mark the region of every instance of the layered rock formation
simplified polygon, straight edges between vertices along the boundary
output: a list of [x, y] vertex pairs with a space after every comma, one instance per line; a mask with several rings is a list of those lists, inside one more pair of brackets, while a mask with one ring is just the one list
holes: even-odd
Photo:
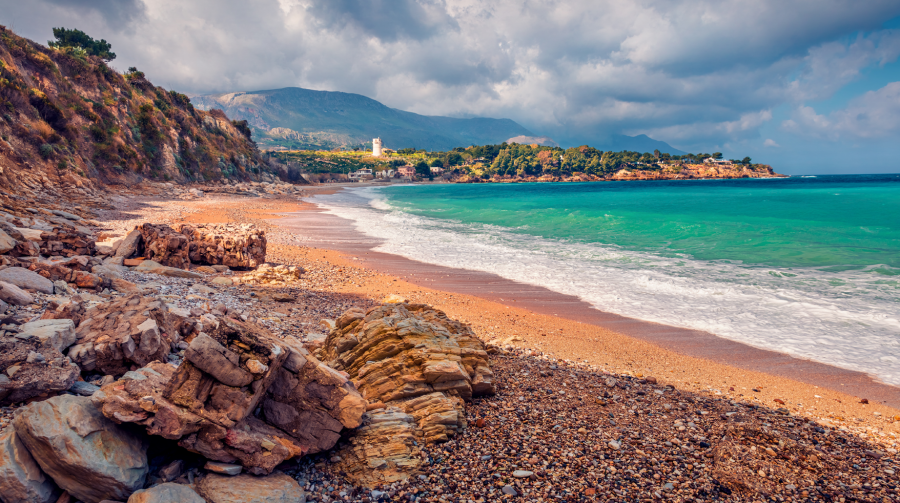
[[32, 398], [68, 389], [78, 378], [81, 369], [61, 353], [51, 341], [43, 341], [37, 336], [26, 332], [14, 337], [5, 336], [0, 338], [0, 404], [16, 403]]
[[233, 268], [252, 268], [260, 266], [265, 262], [266, 250], [266, 242], [265, 231], [257, 229], [253, 226], [248, 224], [237, 225], [233, 224], [220, 225], [204, 224], [182, 224], [175, 227], [177, 231], [185, 235], [190, 240], [189, 253], [190, 261], [195, 264], [214, 265], [223, 265]]
[[484, 346], [467, 325], [450, 319], [442, 312], [426, 305], [408, 304], [386, 304], [366, 312], [357, 309], [348, 311], [336, 320], [334, 328], [317, 354], [333, 368], [346, 372], [367, 401], [384, 403], [385, 409], [367, 413], [362, 427], [341, 452], [340, 466], [350, 477], [363, 484], [372, 485], [404, 478], [422, 463], [415, 444], [446, 441], [465, 426], [464, 401], [476, 396], [494, 393], [493, 377]]

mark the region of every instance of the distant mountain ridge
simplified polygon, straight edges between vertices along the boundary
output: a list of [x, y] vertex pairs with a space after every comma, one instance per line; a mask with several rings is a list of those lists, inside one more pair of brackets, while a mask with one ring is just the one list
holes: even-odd
[[473, 145], [497, 144], [515, 136], [535, 136], [532, 132], [510, 119], [474, 118], [465, 119], [437, 116], [425, 116], [388, 107], [377, 101], [361, 95], [341, 92], [319, 91], [293, 87], [281, 89], [196, 96], [190, 100], [200, 110], [223, 109], [230, 118], [248, 121], [261, 148], [283, 147], [290, 148], [330, 147], [364, 145], [379, 136], [388, 149], [414, 148], [432, 150], [442, 150]]

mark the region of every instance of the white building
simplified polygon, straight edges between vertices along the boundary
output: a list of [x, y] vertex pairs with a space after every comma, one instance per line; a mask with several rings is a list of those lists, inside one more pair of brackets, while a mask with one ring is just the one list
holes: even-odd
[[373, 140], [373, 151], [372, 155], [375, 157], [380, 157], [382, 154], [382, 142], [380, 138], [376, 138], [374, 139]]
[[359, 180], [372, 178], [373, 174], [372, 170], [367, 168], [363, 168], [355, 172], [353, 172], [348, 175], [351, 180]]
[[727, 166], [733, 165], [733, 162], [728, 160], [720, 159], [715, 159], [711, 157], [704, 159], [704, 163], [710, 164], [721, 165], [719, 166], [725, 165], [729, 165]]

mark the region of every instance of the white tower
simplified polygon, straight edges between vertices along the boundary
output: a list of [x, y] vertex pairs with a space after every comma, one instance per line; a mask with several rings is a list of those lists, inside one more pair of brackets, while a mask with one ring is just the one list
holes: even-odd
[[374, 139], [373, 140], [373, 154], [371, 154], [375, 157], [380, 157], [382, 154], [382, 142], [380, 138], [376, 138]]

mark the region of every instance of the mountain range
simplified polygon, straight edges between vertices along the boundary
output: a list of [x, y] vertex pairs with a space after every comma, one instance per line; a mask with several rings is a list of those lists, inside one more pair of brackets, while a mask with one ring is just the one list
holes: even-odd
[[[430, 150], [446, 150], [473, 145], [498, 144], [512, 139], [539, 137], [523, 126], [510, 119], [476, 118], [457, 118], [438, 116], [426, 116], [389, 107], [375, 100], [358, 94], [288, 87], [280, 89], [193, 96], [190, 101], [200, 110], [222, 109], [230, 118], [248, 122], [261, 149], [328, 149], [338, 147], [368, 147], [374, 137], [380, 137], [385, 147], [394, 149], [411, 148]], [[594, 147], [604, 150], [634, 150], [651, 153], [654, 149], [675, 154], [683, 153], [663, 142], [651, 139], [645, 135], [636, 136], [614, 135]], [[541, 144], [556, 144], [551, 139], [540, 136]]]

